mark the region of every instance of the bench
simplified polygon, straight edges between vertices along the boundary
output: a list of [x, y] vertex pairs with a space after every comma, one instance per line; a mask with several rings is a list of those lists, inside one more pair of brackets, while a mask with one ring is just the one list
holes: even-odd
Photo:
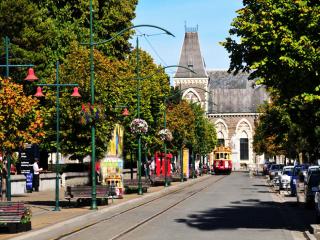
[[[83, 199], [91, 199], [92, 197], [92, 186], [80, 185], [76, 185], [78, 186], [67, 186], [67, 188], [65, 192], [65, 199], [68, 199], [70, 204], [71, 199], [77, 199], [77, 203], [78, 203]], [[108, 205], [108, 198], [116, 196], [115, 188], [111, 186], [103, 185], [96, 185], [96, 197], [97, 199], [106, 200]]]
[[0, 223], [1, 223], [9, 227], [9, 232], [14, 233], [18, 232], [18, 228], [22, 231], [26, 231], [31, 230], [31, 222], [24, 218], [25, 213], [27, 209], [22, 202], [0, 202]]
[[[124, 179], [123, 185], [124, 184], [125, 193], [130, 193], [137, 192], [138, 190], [138, 179]], [[143, 192], [147, 192], [147, 189], [150, 187], [151, 183], [149, 179], [141, 179], [142, 190]]]
[[[165, 177], [163, 175], [159, 176], [153, 175], [155, 176], [151, 176], [151, 181], [154, 186], [160, 186], [165, 184]], [[172, 181], [172, 177], [171, 176], [167, 176], [167, 183], [170, 185]]]

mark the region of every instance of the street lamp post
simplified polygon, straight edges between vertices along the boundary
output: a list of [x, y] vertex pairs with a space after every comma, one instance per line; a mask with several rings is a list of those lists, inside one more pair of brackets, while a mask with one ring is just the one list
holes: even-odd
[[[94, 85], [94, 58], [93, 54], [94, 46], [106, 43], [112, 40], [126, 32], [134, 28], [143, 27], [149, 27], [158, 29], [169, 35], [174, 36], [174, 35], [165, 29], [157, 26], [144, 24], [142, 25], [137, 25], [126, 28], [121, 31], [116, 33], [114, 37], [100, 42], [94, 42], [93, 33], [93, 0], [90, 0], [90, 40], [89, 44], [90, 48], [90, 76], [91, 98], [91, 105], [94, 105], [95, 100], [94, 96], [95, 92]], [[91, 147], [91, 170], [92, 180], [91, 178], [92, 184], [92, 193], [91, 210], [97, 209], [96, 196], [96, 192], [95, 159], [95, 125], [96, 124], [92, 123], [91, 128], [91, 140], [92, 138]], [[140, 165], [141, 165], [141, 136], [138, 138], [139, 148], [140, 155], [138, 152]], [[141, 176], [140, 174], [139, 192], [142, 194]], [[138, 103], [138, 115], [140, 115], [140, 107]], [[140, 93], [138, 93], [138, 101], [140, 101]], [[138, 168], [139, 172], [142, 170]], [[137, 53], [137, 57], [138, 55], [140, 53]]]
[[60, 84], [59, 81], [59, 63], [57, 60], [56, 65], [56, 83], [54, 84], [37, 84], [38, 88], [36, 93], [34, 96], [38, 97], [42, 97], [44, 96], [42, 92], [41, 86], [51, 87], [55, 87], [56, 89], [56, 164], [55, 171], [56, 169], [55, 194], [55, 206], [54, 211], [60, 211], [59, 202], [59, 165], [60, 139], [60, 132], [59, 134], [60, 128], [60, 101], [59, 97], [60, 93], [60, 88], [63, 87], [74, 87], [74, 91], [71, 96], [74, 97], [80, 97], [80, 95], [77, 88], [78, 84]]
[[[35, 65], [31, 64], [18, 64], [20, 65], [14, 64], [10, 64], [9, 61], [9, 49], [10, 41], [8, 37], [6, 35], [4, 39], [5, 51], [5, 60], [6, 64], [4, 65], [0, 65], [0, 67], [5, 67], [5, 77], [8, 78], [9, 76], [10, 67], [31, 67]], [[11, 174], [10, 170], [11, 166], [11, 158], [8, 154], [7, 159], [7, 175], [6, 192], [7, 200], [10, 201], [11, 201]], [[33, 81], [39, 79], [33, 74], [31, 78], [29, 74], [26, 79], [26, 80]], [[29, 72], [32, 71], [33, 73], [33, 69], [29, 68]]]

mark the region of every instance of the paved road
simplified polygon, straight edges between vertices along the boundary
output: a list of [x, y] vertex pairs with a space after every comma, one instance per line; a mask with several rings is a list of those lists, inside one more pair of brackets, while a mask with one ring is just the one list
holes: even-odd
[[270, 193], [263, 178], [251, 178], [245, 173], [233, 173], [229, 176], [213, 176], [185, 189], [155, 200], [147, 204], [116, 216], [61, 239], [137, 239], [141, 240], [164, 239], [202, 239], [233, 240], [237, 239], [250, 240], [274, 239], [279, 240], [286, 239], [303, 239], [299, 231], [303, 230], [288, 206], [274, 195]]

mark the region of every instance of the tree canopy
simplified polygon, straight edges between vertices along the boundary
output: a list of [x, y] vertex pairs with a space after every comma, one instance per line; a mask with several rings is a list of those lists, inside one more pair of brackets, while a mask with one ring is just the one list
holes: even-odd
[[318, 143], [320, 138], [319, 131], [320, 127], [319, 110], [316, 106], [320, 105], [320, 91], [319, 62], [320, 52], [318, 32], [318, 27], [320, 23], [320, 5], [314, 1], [310, 0], [267, 0], [263, 1], [249, 0], [243, 0], [244, 7], [237, 11], [238, 16], [232, 21], [232, 27], [229, 32], [231, 36], [226, 39], [222, 44], [230, 54], [231, 63], [229, 70], [234, 72], [245, 71], [250, 73], [250, 78], [256, 80], [258, 84], [263, 84], [268, 90], [276, 104], [284, 108], [289, 115], [292, 122], [299, 130], [299, 136], [306, 143], [303, 147], [304, 150], [309, 152], [314, 160], [319, 154], [320, 149]]
[[11, 79], [4, 79], [0, 78], [1, 87], [0, 92], [0, 144], [5, 152], [11, 154], [25, 143], [38, 143], [42, 141], [45, 134], [43, 130], [43, 122], [44, 120], [39, 109], [39, 101], [30, 96], [26, 96], [23, 91], [23, 86], [19, 84], [13, 83]]

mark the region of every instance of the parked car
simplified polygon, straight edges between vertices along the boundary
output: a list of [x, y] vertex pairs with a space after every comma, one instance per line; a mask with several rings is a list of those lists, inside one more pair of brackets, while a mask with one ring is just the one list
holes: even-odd
[[272, 180], [280, 173], [281, 173], [282, 169], [283, 169], [283, 165], [279, 164], [273, 164], [270, 166], [269, 173], [269, 179]]
[[294, 166], [285, 166], [282, 171], [280, 175], [279, 176], [280, 185], [279, 188], [281, 190], [290, 190], [290, 184], [293, 173]]
[[[315, 203], [316, 219], [316, 223], [320, 223], [320, 191], [317, 191], [315, 194]], [[320, 189], [320, 186], [317, 187]]]
[[296, 187], [297, 181], [300, 175], [306, 177], [308, 168], [309, 166], [306, 164], [302, 164], [300, 165], [295, 165], [293, 171], [292, 177], [290, 183], [290, 191], [292, 196], [295, 196], [296, 194]]
[[296, 185], [297, 189], [297, 202], [301, 202], [306, 204], [306, 206], [312, 206], [315, 202], [315, 198], [316, 192], [320, 191], [319, 190], [320, 178], [320, 171], [314, 171], [310, 173], [310, 175], [305, 179], [304, 175], [300, 175], [299, 180]]
[[314, 166], [309, 166], [308, 171], [307, 169], [306, 179], [312, 174], [316, 172], [320, 172], [320, 166], [316, 165], [312, 165]]

